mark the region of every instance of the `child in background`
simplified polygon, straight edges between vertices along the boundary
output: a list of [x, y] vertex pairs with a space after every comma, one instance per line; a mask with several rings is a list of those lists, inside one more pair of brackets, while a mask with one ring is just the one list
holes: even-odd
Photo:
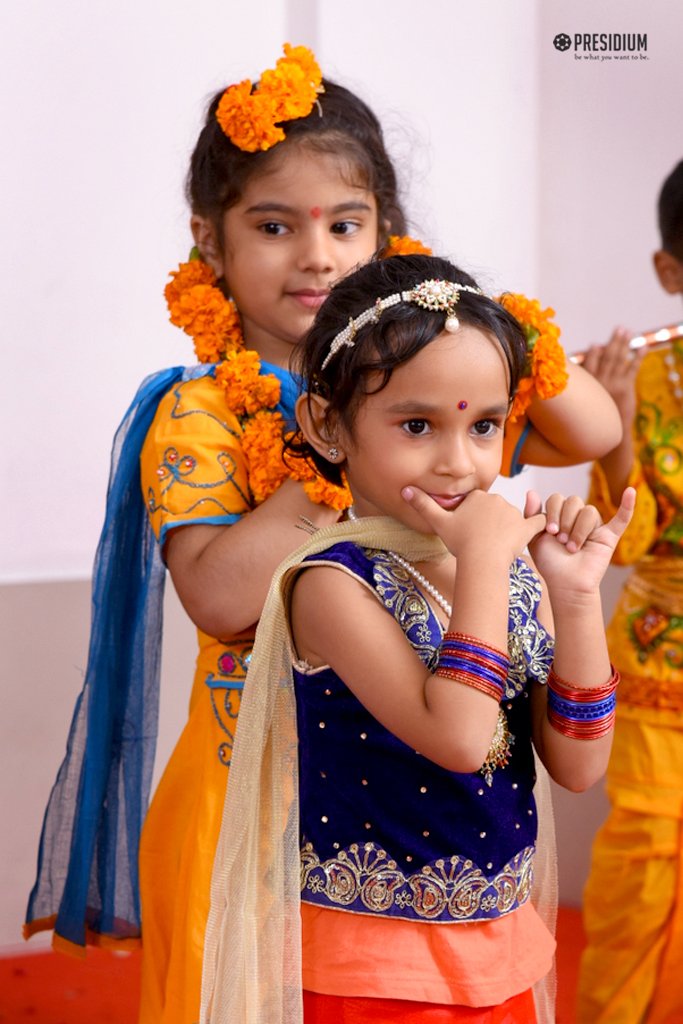
[[[322, 77], [311, 52], [289, 45], [275, 68], [264, 72], [257, 87], [246, 81], [215, 94], [193, 155], [187, 185], [197, 257], [175, 272], [166, 292], [173, 321], [193, 337], [200, 365], [166, 370], [145, 381], [117, 435], [107, 513], [95, 567], [92, 636], [85, 684], [69, 739], [69, 750], [50, 800], [41, 843], [38, 880], [31, 896], [26, 933], [54, 927], [57, 946], [136, 945], [140, 935], [140, 892], [144, 937], [141, 1024], [194, 1024], [198, 1014], [203, 936], [209, 900], [209, 883], [244, 680], [255, 629], [272, 574], [279, 561], [301, 544], [300, 516], [321, 527], [334, 522], [350, 499], [345, 491], [320, 480], [302, 465], [289, 472], [281, 459], [283, 422], [292, 421], [297, 383], [287, 369], [289, 357], [334, 283], [377, 251], [410, 250], [394, 171], [376, 117], [356, 95]], [[618, 441], [619, 420], [607, 394], [580, 367], [568, 367], [568, 384], [547, 381], [542, 364], [524, 398], [531, 403], [509, 436], [509, 468], [528, 461], [560, 465], [597, 457]], [[187, 723], [145, 817], [155, 748], [164, 562], [199, 635], [199, 652]]]
[[[500, 471], [505, 422], [525, 365], [526, 343], [521, 327], [503, 306], [486, 297], [471, 278], [445, 260], [415, 255], [370, 263], [335, 286], [302, 346], [300, 368], [311, 389], [296, 405], [301, 435], [287, 442], [288, 458], [305, 456], [334, 485], [345, 476], [353, 498], [347, 522], [321, 530], [277, 572], [262, 616], [245, 693], [216, 863], [206, 945], [202, 1021], [326, 1024], [386, 1022], [499, 1024], [536, 1021], [532, 988], [552, 967], [554, 940], [530, 901], [537, 830], [534, 748], [557, 783], [581, 791], [604, 773], [611, 743], [616, 683], [605, 644], [599, 585], [616, 543], [632, 515], [634, 491], [627, 490], [613, 519], [603, 526], [596, 510], [576, 497], [541, 499], [530, 491], [523, 514], [489, 489]], [[529, 544], [540, 575], [521, 555]]]
[[[581, 965], [579, 989], [580, 1024], [675, 1024], [683, 1019], [683, 384], [683, 346], [680, 341], [636, 359], [628, 349], [628, 331], [617, 331], [607, 346], [591, 350], [584, 364], [613, 395], [623, 420], [623, 442], [594, 465], [591, 496], [604, 515], [610, 515], [621, 489], [628, 484], [638, 489], [637, 511], [615, 554], [616, 563], [635, 566], [624, 588], [608, 630], [608, 643], [622, 680], [614, 746], [606, 780], [611, 812], [594, 840], [591, 871], [584, 896], [584, 914], [587, 942]], [[683, 161], [677, 165], [662, 185], [658, 205], [661, 249], [654, 254], [655, 271], [663, 288], [670, 294], [683, 294]]]

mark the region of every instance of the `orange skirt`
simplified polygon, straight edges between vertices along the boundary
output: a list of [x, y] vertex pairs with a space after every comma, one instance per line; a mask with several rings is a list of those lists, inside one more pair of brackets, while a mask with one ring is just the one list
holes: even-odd
[[376, 998], [331, 996], [303, 990], [304, 1024], [461, 1024], [535, 1024], [536, 1017], [532, 991], [528, 990], [507, 1000], [498, 1006], [472, 1007]]

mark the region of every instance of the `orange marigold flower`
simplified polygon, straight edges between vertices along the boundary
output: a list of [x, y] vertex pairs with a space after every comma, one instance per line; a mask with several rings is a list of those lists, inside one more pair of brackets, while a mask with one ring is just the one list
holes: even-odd
[[304, 483], [304, 489], [310, 500], [317, 504], [324, 504], [339, 511], [346, 509], [353, 503], [351, 493], [347, 486], [339, 486], [331, 483], [318, 474], [312, 465], [302, 459], [294, 459], [288, 464], [289, 474], [293, 479]]
[[387, 258], [392, 256], [417, 254], [432, 255], [432, 250], [420, 241], [409, 236], [404, 236], [390, 235], [384, 248], [381, 254], [382, 258]]
[[554, 338], [548, 337], [539, 337], [534, 346], [532, 354], [532, 371], [536, 391], [541, 399], [551, 398], [560, 393], [565, 388], [568, 377], [564, 350]]
[[260, 374], [261, 364], [258, 354], [252, 350], [229, 352], [225, 360], [216, 370], [216, 380], [224, 389], [228, 406], [237, 415], [252, 414], [262, 409], [271, 407], [279, 402], [281, 387], [280, 382], [274, 374]]
[[249, 484], [255, 503], [259, 504], [276, 491], [288, 474], [282, 455], [282, 438], [284, 426], [283, 417], [277, 412], [259, 411], [243, 424], [243, 449], [249, 465]]
[[235, 331], [239, 321], [233, 304], [227, 300], [218, 289], [211, 285], [196, 285], [180, 294], [177, 300], [170, 304], [169, 310], [171, 322], [180, 327], [193, 338], [202, 338], [204, 348], [208, 344], [213, 344], [220, 353], [230, 344], [235, 344], [241, 337], [241, 330]]
[[312, 52], [307, 47], [284, 45], [285, 56], [278, 60], [275, 68], [264, 71], [257, 86], [252, 90], [252, 82], [248, 79], [225, 90], [218, 106], [216, 116], [221, 128], [235, 145], [247, 152], [265, 151], [285, 138], [285, 132], [277, 126], [280, 122], [307, 116], [313, 108], [319, 92], [323, 91], [321, 72]]
[[308, 48], [302, 45], [294, 46], [286, 42], [283, 47], [284, 56], [277, 61], [277, 65], [280, 66], [285, 63], [294, 62], [299, 65], [303, 73], [306, 82], [313, 85], [318, 92], [324, 91], [322, 84], [322, 73], [320, 68], [312, 51]]
[[226, 298], [217, 287], [207, 284], [196, 284], [188, 288], [180, 291], [176, 298], [169, 302], [170, 319], [173, 324], [181, 328], [195, 340], [195, 349], [200, 362], [215, 361], [231, 349], [240, 348], [243, 344], [240, 318], [235, 304]]
[[218, 362], [223, 356], [225, 352], [225, 343], [223, 338], [218, 335], [210, 334], [205, 335], [197, 335], [193, 338], [195, 354], [199, 363], [211, 363]]
[[275, 492], [288, 476], [303, 483], [305, 491], [312, 501], [341, 511], [352, 504], [352, 497], [347, 487], [338, 487], [321, 478], [308, 463], [298, 459], [286, 464], [283, 458], [284, 419], [278, 412], [259, 411], [243, 423], [243, 449], [249, 465], [249, 484], [255, 503], [259, 504]]
[[534, 383], [531, 377], [524, 377], [520, 381], [514, 397], [509, 416], [510, 423], [514, 423], [518, 418], [524, 415], [532, 400], [534, 392]]
[[353, 504], [353, 498], [347, 486], [341, 487], [333, 484], [321, 477], [316, 476], [314, 480], [304, 483], [304, 490], [311, 501], [317, 504], [322, 504], [342, 512]]
[[268, 97], [272, 107], [272, 117], [275, 122], [295, 119], [306, 116], [310, 112], [317, 97], [316, 88], [305, 80], [303, 72], [297, 64], [287, 63], [264, 74], [259, 87], [260, 94]]
[[285, 56], [278, 60], [275, 68], [264, 72], [259, 83], [258, 92], [270, 95], [274, 105], [274, 120], [279, 121], [296, 119], [309, 115], [316, 101], [318, 92], [322, 90], [322, 75], [312, 52], [303, 46], [295, 47], [285, 44]]
[[177, 299], [171, 303], [169, 309], [171, 322], [175, 325], [181, 327], [189, 334], [205, 334], [212, 330], [215, 319], [222, 315], [225, 300], [218, 290], [209, 285], [198, 284], [180, 293]]
[[560, 329], [551, 319], [555, 314], [552, 308], [541, 309], [539, 301], [520, 294], [506, 293], [498, 299], [499, 303], [519, 321], [527, 340], [528, 359], [527, 374], [520, 382], [509, 417], [512, 422], [525, 413], [535, 394], [544, 399], [550, 398], [564, 391], [568, 378], [565, 353], [559, 341]]
[[179, 264], [178, 270], [172, 271], [169, 275], [171, 279], [165, 287], [164, 293], [168, 307], [177, 302], [182, 293], [199, 284], [211, 285], [215, 283], [215, 274], [211, 267], [199, 259]]
[[231, 141], [243, 151], [252, 152], [268, 149], [285, 138], [284, 132], [276, 126], [274, 103], [270, 96], [257, 92], [251, 93], [251, 81], [245, 80], [237, 85], [229, 87], [222, 96], [216, 114], [219, 125]]

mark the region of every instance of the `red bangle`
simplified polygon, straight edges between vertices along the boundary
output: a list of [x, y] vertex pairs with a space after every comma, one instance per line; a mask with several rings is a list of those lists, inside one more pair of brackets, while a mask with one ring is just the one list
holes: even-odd
[[606, 735], [612, 730], [615, 720], [616, 689], [620, 678], [618, 672], [611, 665], [612, 673], [608, 684], [598, 687], [577, 687], [560, 678], [551, 666], [548, 676], [547, 717], [552, 727], [561, 734], [573, 739], [586, 740], [598, 739]]
[[471, 635], [455, 631], [448, 631], [443, 634], [442, 646], [447, 647], [449, 641], [453, 641], [457, 643], [463, 642], [476, 645], [495, 654], [504, 659], [509, 659], [509, 655], [508, 651], [497, 648], [483, 641], [479, 638]]
[[559, 677], [552, 666], [549, 670], [547, 683], [557, 694], [565, 699], [580, 702], [591, 702], [603, 700], [611, 695], [616, 689], [620, 681], [620, 673], [611, 665], [611, 676], [607, 683], [599, 687], [578, 687]]
[[499, 703], [501, 699], [501, 689], [494, 684], [475, 676], [460, 670], [454, 670], [442, 665], [438, 665], [435, 672], [435, 675], [459, 682], [477, 690], [491, 697]]
[[566, 718], [556, 715], [549, 709], [548, 714], [548, 721], [556, 731], [570, 738], [583, 740], [599, 739], [608, 734], [614, 726], [615, 717], [613, 713], [590, 726], [569, 722]]

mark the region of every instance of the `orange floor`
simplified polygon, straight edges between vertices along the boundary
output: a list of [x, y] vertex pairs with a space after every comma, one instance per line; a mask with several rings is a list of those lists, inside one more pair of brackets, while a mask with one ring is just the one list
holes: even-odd
[[[11, 958], [0, 958], [0, 1024], [98, 1024], [135, 1024], [139, 990], [140, 954], [114, 954], [97, 950], [89, 950], [85, 961], [49, 952]], [[574, 1000], [579, 956], [584, 943], [579, 911], [561, 908], [558, 922], [558, 991], [557, 1024], [574, 1024]]]

